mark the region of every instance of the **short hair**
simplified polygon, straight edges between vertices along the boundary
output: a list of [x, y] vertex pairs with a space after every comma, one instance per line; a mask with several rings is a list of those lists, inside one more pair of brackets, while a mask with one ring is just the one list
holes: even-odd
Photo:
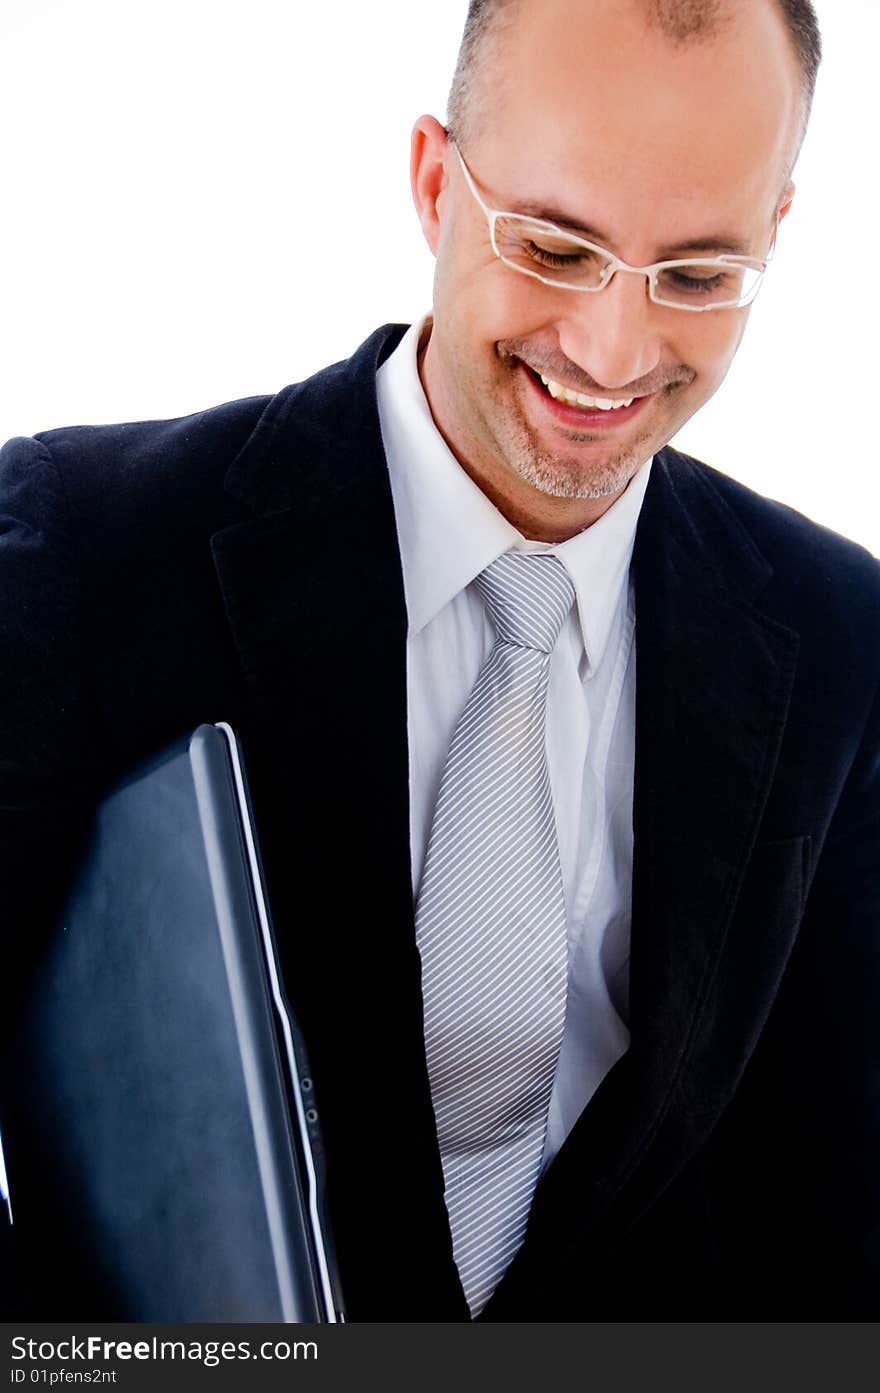
[[[505, 20], [510, 20], [523, 0], [470, 0], [462, 39], [448, 101], [447, 128], [457, 143], [466, 136], [473, 122], [478, 72], [491, 40], [500, 34]], [[683, 43], [711, 37], [731, 14], [729, 0], [644, 0], [647, 16], [672, 42]], [[804, 106], [798, 150], [806, 127], [822, 53], [821, 38], [813, 0], [773, 0], [783, 19], [801, 69]]]
[[485, 57], [490, 37], [497, 37], [503, 18], [509, 18], [512, 5], [518, 4], [520, 0], [470, 0], [447, 104], [447, 130], [457, 143], [463, 138], [471, 125], [474, 110], [476, 81], [481, 60]]

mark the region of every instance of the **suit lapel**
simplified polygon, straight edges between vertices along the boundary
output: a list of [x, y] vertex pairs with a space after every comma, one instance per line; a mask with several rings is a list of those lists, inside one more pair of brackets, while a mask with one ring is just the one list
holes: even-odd
[[768, 932], [761, 910], [731, 938], [729, 930], [776, 766], [796, 663], [797, 635], [762, 612], [755, 602], [772, 572], [702, 469], [668, 449], [655, 459], [641, 517], [633, 560], [637, 623], [637, 668], [633, 907], [630, 971], [630, 1049], [607, 1076], [538, 1187], [527, 1241], [483, 1315], [500, 1320], [541, 1287], [567, 1255], [581, 1254], [587, 1237], [598, 1250], [602, 1234], [623, 1233], [701, 1145], [736, 1086], [776, 991], [791, 943]]
[[328, 1191], [347, 1299], [359, 1318], [453, 1318], [467, 1314], [452, 1259], [424, 1054], [419, 963], [415, 945], [410, 865], [406, 680], [406, 614], [393, 508], [375, 400], [376, 369], [403, 332], [385, 329], [372, 337], [353, 359], [275, 397], [227, 476], [227, 489], [248, 503], [256, 516], [212, 539], [215, 562], [250, 699], [242, 734], [285, 984], [307, 1041], [328, 1148]]

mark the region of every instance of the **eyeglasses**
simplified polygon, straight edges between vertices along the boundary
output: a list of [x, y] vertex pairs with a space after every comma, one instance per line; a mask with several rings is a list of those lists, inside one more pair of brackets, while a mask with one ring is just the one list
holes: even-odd
[[724, 253], [718, 257], [668, 260], [641, 267], [629, 265], [604, 248], [572, 234], [547, 221], [490, 208], [483, 199], [456, 143], [452, 140], [471, 193], [487, 218], [493, 251], [508, 267], [547, 285], [568, 290], [595, 292], [604, 289], [619, 270], [645, 275], [650, 299], [656, 304], [694, 312], [744, 307], [754, 300], [771, 256], [756, 258]]

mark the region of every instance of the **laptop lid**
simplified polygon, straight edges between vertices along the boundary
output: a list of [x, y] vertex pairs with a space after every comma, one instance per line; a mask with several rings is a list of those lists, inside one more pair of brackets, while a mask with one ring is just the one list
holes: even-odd
[[[12, 1101], [4, 1118], [11, 1202], [19, 1246], [40, 1228], [35, 1210], [43, 1204], [55, 1215], [59, 1239], [51, 1288], [57, 1305], [67, 1260], [72, 1311], [115, 1320], [331, 1322], [342, 1319], [342, 1302], [324, 1213], [319, 1120], [305, 1050], [283, 996], [241, 754], [230, 727], [203, 725], [113, 789], [97, 809], [91, 845], [71, 891], [52, 950], [36, 977], [16, 1047]], [[72, 1289], [80, 1263], [96, 1309], [84, 1312]], [[35, 1187], [32, 1171], [17, 1184], [16, 1155], [35, 1161], [42, 1178]]]

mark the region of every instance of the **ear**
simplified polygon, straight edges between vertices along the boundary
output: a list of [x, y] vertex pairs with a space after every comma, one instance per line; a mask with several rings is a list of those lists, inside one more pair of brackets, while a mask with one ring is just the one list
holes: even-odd
[[[789, 212], [794, 198], [795, 190], [795, 184], [790, 181], [782, 194], [777, 214], [777, 226]], [[775, 241], [775, 231], [774, 233], [774, 243]]]
[[418, 119], [412, 132], [410, 170], [413, 199], [425, 237], [432, 252], [436, 255], [439, 242], [442, 213], [446, 183], [446, 156], [449, 142], [445, 128], [432, 116], [426, 115]]

